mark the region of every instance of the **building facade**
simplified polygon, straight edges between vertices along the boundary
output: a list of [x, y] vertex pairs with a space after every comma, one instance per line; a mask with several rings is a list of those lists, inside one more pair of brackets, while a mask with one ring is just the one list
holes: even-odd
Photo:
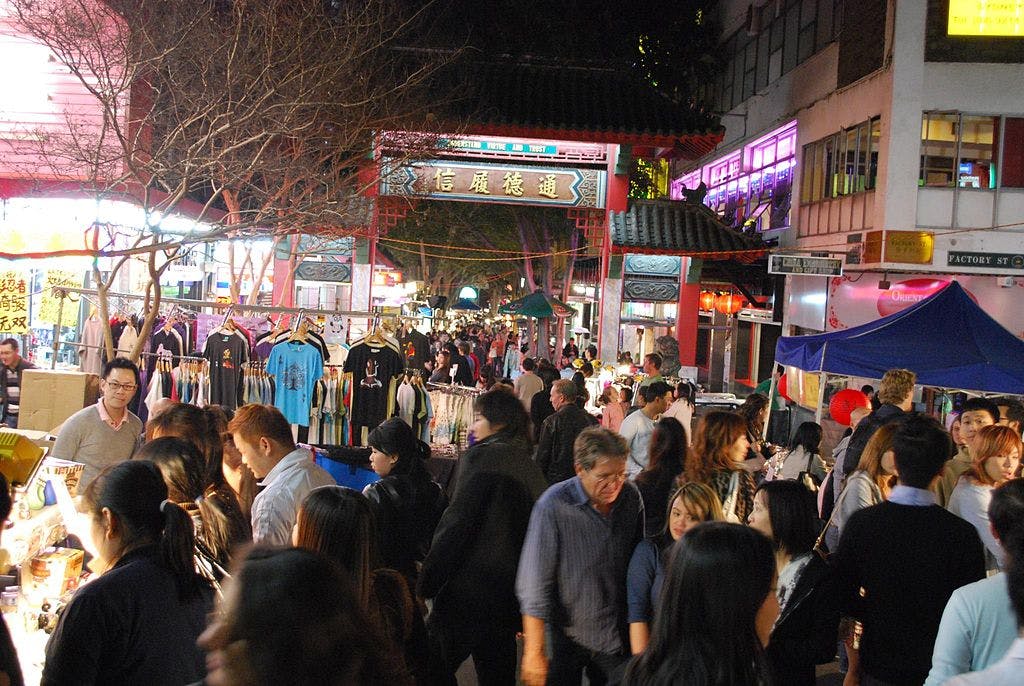
[[958, 280], [995, 319], [1019, 336], [1024, 335], [1024, 316], [1014, 304], [1024, 292], [1024, 92], [1016, 86], [1024, 77], [1024, 25], [991, 9], [987, 18], [973, 12], [979, 4], [947, 0], [900, 2], [893, 0], [750, 0], [720, 3], [723, 69], [712, 89], [713, 102], [727, 130], [720, 148], [695, 163], [674, 168], [673, 195], [703, 183], [709, 190], [705, 200], [728, 224], [753, 226], [767, 238], [778, 239], [778, 252], [843, 258], [845, 271], [840, 277], [788, 275], [777, 285], [771, 325], [782, 327], [772, 335], [755, 331], [770, 324], [734, 322], [736, 335], [752, 337], [732, 347], [731, 368], [747, 372], [732, 378], [741, 387], [770, 376], [770, 355], [761, 354], [772, 336], [830, 331], [854, 326], [914, 304], [953, 279]]

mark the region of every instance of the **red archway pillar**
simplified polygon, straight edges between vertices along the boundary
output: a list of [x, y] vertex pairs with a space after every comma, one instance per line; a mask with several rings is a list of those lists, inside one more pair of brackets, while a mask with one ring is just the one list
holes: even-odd
[[676, 320], [676, 337], [679, 349], [679, 361], [682, 366], [696, 366], [696, 349], [699, 318], [699, 296], [700, 290], [699, 275], [700, 261], [693, 258], [683, 257], [680, 272], [680, 290]]

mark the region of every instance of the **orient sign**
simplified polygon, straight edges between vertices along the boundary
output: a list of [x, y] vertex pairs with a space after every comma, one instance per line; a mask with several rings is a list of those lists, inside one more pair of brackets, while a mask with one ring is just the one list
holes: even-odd
[[[889, 289], [878, 291], [877, 304], [877, 312], [883, 317], [900, 311], [915, 304], [939, 291], [949, 283], [949, 279], [915, 278], [893, 283]], [[976, 298], [970, 291], [966, 291], [969, 297], [977, 303]]]
[[606, 172], [602, 170], [459, 162], [443, 160], [424, 161], [402, 166], [392, 166], [394, 161], [384, 160], [382, 166], [384, 173], [380, 191], [382, 195], [420, 196], [432, 199], [553, 206], [604, 208], [606, 194]]

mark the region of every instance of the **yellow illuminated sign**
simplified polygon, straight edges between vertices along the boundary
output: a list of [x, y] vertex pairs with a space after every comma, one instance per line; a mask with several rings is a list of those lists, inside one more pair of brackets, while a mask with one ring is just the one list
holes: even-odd
[[1024, 37], [1024, 0], [950, 0], [947, 35], [972, 36], [1013, 36]]

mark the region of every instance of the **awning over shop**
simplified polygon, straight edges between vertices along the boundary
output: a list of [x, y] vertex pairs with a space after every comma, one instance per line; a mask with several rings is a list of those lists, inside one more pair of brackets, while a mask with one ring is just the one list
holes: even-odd
[[690, 256], [712, 261], [719, 260], [735, 260], [741, 262], [753, 262], [766, 253], [768, 248], [759, 236], [754, 236], [735, 230], [724, 224], [712, 210], [702, 203], [661, 200], [633, 200], [626, 212], [609, 212], [612, 251], [616, 253], [639, 253]]

